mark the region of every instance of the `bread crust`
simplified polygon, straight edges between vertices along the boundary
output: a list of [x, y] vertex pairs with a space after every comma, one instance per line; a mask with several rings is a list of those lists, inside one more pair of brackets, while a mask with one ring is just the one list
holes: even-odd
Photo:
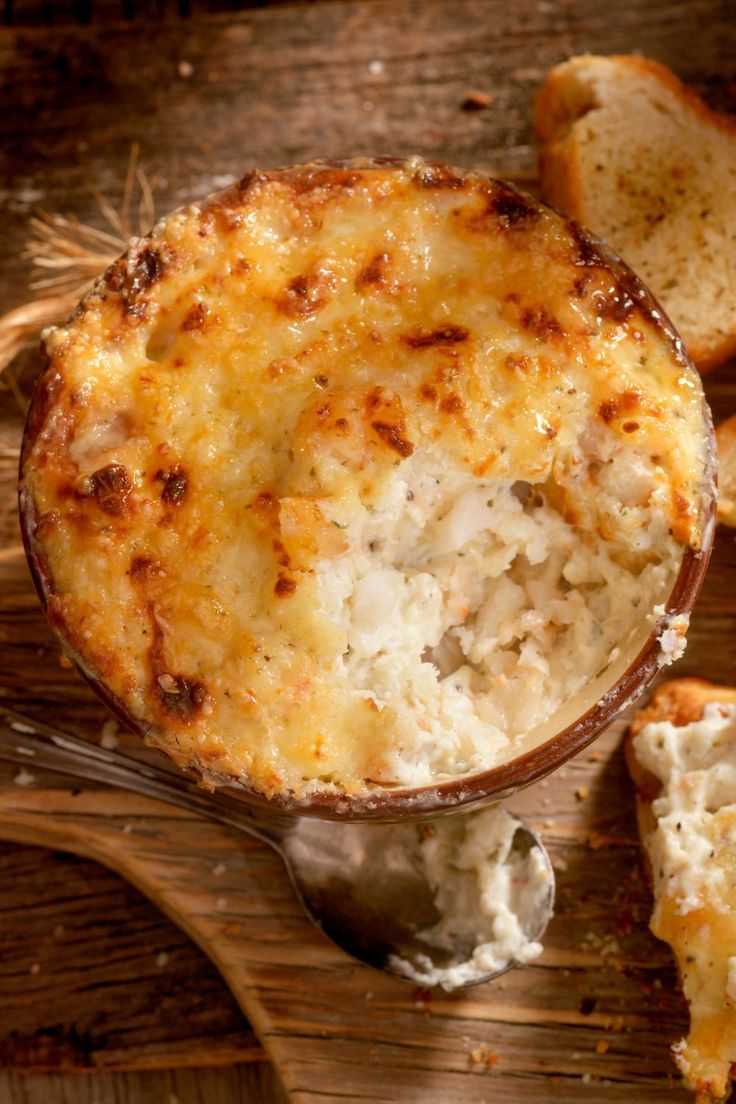
[[[701, 125], [713, 128], [729, 138], [736, 140], [736, 118], [715, 111], [665, 66], [651, 59], [627, 55], [614, 55], [603, 58], [587, 54], [562, 63], [552, 69], [535, 99], [534, 113], [536, 133], [543, 145], [539, 155], [541, 190], [544, 198], [563, 213], [587, 225], [594, 222], [594, 213], [585, 201], [584, 174], [581, 164], [580, 145], [574, 125], [589, 110], [599, 105], [593, 96], [582, 97], [576, 105], [570, 83], [571, 68], [612, 63], [622, 68], [654, 79], [676, 98], [682, 110]], [[712, 370], [736, 355], [736, 333], [726, 333], [717, 337], [712, 333], [708, 341], [689, 340], [688, 350], [701, 374]]]
[[660, 790], [659, 781], [639, 763], [634, 750], [633, 740], [645, 726], [651, 723], [668, 722], [678, 728], [701, 719], [706, 705], [713, 702], [726, 703], [736, 703], [736, 687], [727, 686], [696, 677], [686, 677], [665, 682], [659, 686], [646, 706], [636, 712], [629, 728], [625, 744], [625, 754], [627, 767], [636, 789], [637, 799], [651, 804]]
[[724, 524], [736, 528], [736, 413], [716, 428], [716, 439], [719, 467], [718, 520]]

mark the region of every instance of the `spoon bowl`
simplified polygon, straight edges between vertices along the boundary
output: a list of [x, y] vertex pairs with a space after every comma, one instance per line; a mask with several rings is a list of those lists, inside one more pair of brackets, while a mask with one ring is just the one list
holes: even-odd
[[[312, 922], [341, 949], [367, 965], [416, 984], [454, 989], [490, 980], [516, 964], [509, 956], [488, 971], [477, 970], [453, 983], [447, 980], [453, 970], [470, 960], [481, 936], [468, 933], [466, 918], [459, 914], [468, 910], [467, 893], [453, 899], [458, 917], [438, 909], [437, 885], [433, 884], [423, 857], [422, 844], [435, 829], [431, 821], [377, 824], [370, 822], [344, 823], [264, 812], [224, 792], [207, 793], [186, 778], [143, 763], [26, 716], [0, 702], [0, 759], [27, 766], [30, 755], [36, 767], [108, 784], [185, 808], [256, 837], [274, 849], [282, 859], [300, 902]], [[523, 859], [535, 850], [544, 880], [544, 890], [534, 898], [534, 907], [519, 921], [527, 942], [539, 941], [551, 916], [554, 897], [554, 874], [540, 837], [515, 816], [509, 854]], [[482, 810], [442, 818], [468, 831]], [[451, 941], [433, 939], [432, 932], [442, 923], [444, 930], [456, 933]]]
[[[436, 831], [441, 822], [404, 822], [379, 825], [368, 823], [335, 824], [304, 817], [282, 838], [281, 847], [298, 894], [311, 918], [333, 942], [367, 965], [423, 985], [455, 989], [493, 979], [516, 964], [512, 957], [490, 971], [473, 971], [472, 980], [452, 982], [452, 971], [470, 961], [482, 936], [438, 908], [437, 886], [431, 882], [421, 851], [426, 833]], [[551, 916], [554, 898], [554, 876], [550, 860], [539, 837], [519, 817], [514, 817], [512, 852], [522, 858], [537, 849], [544, 871], [544, 887], [520, 925], [528, 942], [539, 942]], [[459, 912], [479, 905], [480, 889], [475, 878], [467, 874], [468, 892], [454, 901]], [[466, 835], [483, 810], [443, 818], [442, 827], [462, 827]], [[451, 946], [432, 937], [439, 923], [455, 933]]]

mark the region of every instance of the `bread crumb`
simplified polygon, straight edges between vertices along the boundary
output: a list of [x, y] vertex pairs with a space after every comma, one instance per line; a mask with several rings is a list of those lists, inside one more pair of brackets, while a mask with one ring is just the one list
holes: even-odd
[[194, 72], [194, 68], [191, 62], [185, 59], [179, 62], [178, 69], [179, 76], [183, 79], [187, 79], [191, 78]]
[[368, 68], [371, 75], [376, 76], [382, 75], [385, 69], [385, 63], [379, 59], [374, 59], [369, 64]]
[[589, 796], [589, 788], [586, 786], [579, 786], [575, 791], [575, 796], [578, 801], [582, 801]]
[[462, 110], [470, 112], [483, 110], [489, 108], [493, 102], [493, 97], [490, 93], [477, 89], [470, 89], [466, 94], [461, 104]]
[[175, 678], [169, 672], [163, 672], [157, 679], [158, 685], [165, 694], [178, 695], [179, 691], [179, 686]]
[[225, 873], [227, 868], [225, 862], [219, 862], [211, 868], [212, 872], [215, 876], [219, 876]]
[[117, 723], [114, 719], [108, 719], [102, 726], [99, 742], [101, 747], [107, 750], [113, 750], [118, 746], [119, 742], [117, 734], [119, 730]]
[[498, 1063], [500, 1056], [499, 1052], [495, 1051], [490, 1051], [484, 1046], [479, 1046], [470, 1051], [469, 1058], [474, 1065], [481, 1065], [488, 1069], [494, 1068]]
[[579, 948], [584, 951], [597, 950], [603, 958], [621, 953], [621, 947], [617, 939], [611, 936], [602, 936], [590, 931], [584, 936]]
[[163, 951], [157, 954], [155, 961], [157, 967], [162, 968], [168, 964], [169, 958], [168, 954]]
[[41, 969], [40, 963], [34, 962], [30, 967], [30, 973], [33, 975], [37, 975], [40, 973]]
[[608, 1052], [610, 1048], [610, 1043], [605, 1040], [598, 1040], [595, 1045], [595, 1049], [596, 1053], [602, 1055]]
[[35, 782], [35, 776], [23, 768], [21, 768], [15, 776], [13, 780], [15, 785], [23, 787], [29, 786]]

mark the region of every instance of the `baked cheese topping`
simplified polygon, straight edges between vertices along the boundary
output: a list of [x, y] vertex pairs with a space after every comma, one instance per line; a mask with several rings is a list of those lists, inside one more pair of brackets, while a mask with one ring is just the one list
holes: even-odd
[[654, 876], [655, 909], [651, 925], [654, 933], [674, 946], [691, 1015], [691, 1034], [675, 1046], [675, 1057], [683, 1073], [705, 1100], [720, 1100], [726, 1092], [731, 1063], [736, 1062], [736, 817], [736, 704], [705, 704], [702, 719], [679, 726], [666, 721], [646, 724], [632, 741], [637, 762], [658, 780], [662, 789], [650, 807], [657, 824], [644, 840]]
[[607, 665], [647, 613], [667, 598], [685, 549], [702, 543], [707, 462], [700, 383], [638, 284], [607, 263], [586, 236], [537, 202], [487, 178], [416, 161], [401, 165], [313, 166], [248, 175], [237, 187], [167, 217], [108, 271], [68, 324], [44, 335], [49, 364], [30, 415], [21, 494], [31, 520], [30, 547], [48, 591], [48, 614], [84, 670], [111, 694], [153, 743], [212, 777], [236, 780], [267, 795], [309, 796], [329, 790], [351, 794], [432, 783], [478, 771], [513, 755], [514, 740], [535, 729]]

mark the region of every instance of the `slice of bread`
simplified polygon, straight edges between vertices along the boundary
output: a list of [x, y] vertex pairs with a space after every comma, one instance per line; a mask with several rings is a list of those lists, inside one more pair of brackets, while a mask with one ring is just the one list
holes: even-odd
[[719, 521], [732, 527], [736, 527], [736, 414], [718, 426], [716, 433], [717, 449], [719, 466], [718, 485], [718, 517]]
[[699, 370], [711, 369], [736, 353], [736, 119], [715, 113], [663, 65], [638, 57], [585, 55], [553, 67], [535, 102], [535, 123], [543, 145], [540, 156], [542, 197], [563, 213], [578, 220], [609, 243], [647, 284], [672, 319]]
[[[732, 876], [736, 805], [732, 801], [735, 749], [732, 709], [736, 702], [736, 687], [719, 685], [698, 678], [686, 678], [661, 684], [647, 707], [635, 713], [626, 744], [627, 764], [636, 788], [637, 822], [655, 900], [650, 930], [673, 948], [690, 1014], [689, 1035], [673, 1046], [673, 1056], [689, 1087], [695, 1091], [698, 1104], [713, 1104], [724, 1099], [736, 1058], [736, 891]], [[684, 904], [681, 896], [688, 878], [693, 899]], [[727, 876], [718, 881], [719, 867]]]

